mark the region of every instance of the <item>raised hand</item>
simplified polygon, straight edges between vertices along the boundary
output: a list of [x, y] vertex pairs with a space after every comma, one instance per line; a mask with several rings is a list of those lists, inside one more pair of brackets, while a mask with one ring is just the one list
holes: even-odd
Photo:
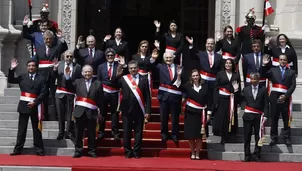
[[186, 36], [186, 39], [190, 45], [193, 45], [193, 37], [189, 38], [190, 37]]
[[159, 51], [160, 48], [160, 42], [157, 40], [155, 40], [154, 45]]
[[235, 91], [239, 89], [239, 83], [237, 81], [233, 81], [232, 84], [233, 88]]
[[18, 62], [17, 59], [13, 58], [11, 61], [11, 68], [12, 70], [16, 68], [18, 66]]
[[153, 59], [157, 59], [159, 55], [158, 51], [159, 50], [155, 48], [152, 52], [151, 58], [152, 57]]
[[123, 66], [124, 64], [125, 66], [125, 57], [123, 56], [119, 56], [119, 62], [118, 60], [119, 65]]
[[270, 43], [271, 37], [266, 37], [265, 40], [265, 45], [268, 45]]
[[59, 29], [58, 28], [57, 34], [56, 34], [59, 39], [63, 38], [62, 37], [62, 31]]
[[23, 25], [27, 25], [29, 21], [28, 15], [26, 15], [24, 16]]
[[82, 47], [84, 44], [85, 46], [85, 40], [83, 40], [83, 36], [81, 36], [83, 35], [79, 36], [77, 42], [77, 46]]
[[264, 66], [267, 65], [270, 61], [270, 56], [268, 54], [264, 54], [263, 56], [263, 60], [262, 63]]
[[177, 75], [180, 76], [181, 76], [183, 67], [179, 65], [177, 67]]
[[160, 28], [161, 24], [161, 23], [156, 20], [154, 20], [154, 26], [155, 24], [156, 28]]
[[220, 32], [216, 32], [215, 34], [216, 42], [222, 39], [221, 33]]
[[109, 34], [105, 36], [104, 41], [106, 41], [110, 40], [112, 36]]

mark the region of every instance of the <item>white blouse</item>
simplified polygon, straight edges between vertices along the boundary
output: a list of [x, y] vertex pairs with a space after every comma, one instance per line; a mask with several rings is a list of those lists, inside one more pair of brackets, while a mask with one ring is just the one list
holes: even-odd
[[199, 86], [195, 86], [197, 85], [193, 84], [193, 89], [197, 92], [199, 92], [202, 87], [201, 85]]

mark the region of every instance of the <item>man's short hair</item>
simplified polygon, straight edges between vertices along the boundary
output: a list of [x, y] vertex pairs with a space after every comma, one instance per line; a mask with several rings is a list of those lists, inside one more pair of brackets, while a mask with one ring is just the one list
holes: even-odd
[[169, 55], [173, 57], [175, 56], [173, 54], [169, 52], [165, 52], [163, 56], [163, 58], [165, 58]]
[[132, 60], [127, 64], [130, 65], [134, 65], [138, 66], [138, 62], [136, 60]]
[[38, 62], [34, 59], [31, 59], [27, 61], [27, 65], [30, 63], [34, 62], [36, 66], [38, 66]]
[[54, 38], [54, 33], [52, 31], [48, 30], [46, 30], [43, 34], [43, 38], [51, 36], [49, 37]]
[[107, 48], [105, 51], [105, 55], [107, 55], [109, 53], [113, 53], [114, 56], [116, 54], [115, 50], [111, 48]]
[[260, 74], [257, 72], [253, 72], [251, 73], [250, 74], [250, 78], [253, 77], [257, 78], [259, 81], [260, 77]]
[[93, 72], [93, 69], [91, 65], [84, 65], [82, 69], [82, 73], [83, 72], [88, 69], [92, 71], [90, 72]]
[[257, 39], [255, 39], [252, 41], [252, 45], [255, 44], [259, 44], [261, 48], [262, 44], [261, 40]]

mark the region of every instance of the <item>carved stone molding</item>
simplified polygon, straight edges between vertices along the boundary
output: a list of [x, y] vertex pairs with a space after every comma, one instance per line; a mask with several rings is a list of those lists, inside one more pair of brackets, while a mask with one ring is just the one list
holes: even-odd
[[226, 27], [226, 26], [230, 24], [231, 16], [231, 0], [222, 0], [222, 17], [221, 15], [222, 19], [222, 29]]
[[63, 30], [62, 30], [64, 37], [65, 40], [68, 45], [69, 46], [70, 46], [71, 38], [71, 18], [72, 14], [71, 16], [72, 10], [72, 1], [74, 0], [63, 0], [62, 21], [63, 27], [62, 25]]

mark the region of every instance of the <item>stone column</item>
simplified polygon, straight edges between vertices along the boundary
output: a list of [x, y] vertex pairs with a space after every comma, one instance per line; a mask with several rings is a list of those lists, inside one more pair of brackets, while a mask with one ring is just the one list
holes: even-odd
[[61, 26], [64, 38], [67, 43], [69, 48], [74, 48], [76, 43], [76, 34], [77, 16], [77, 0], [60, 0], [58, 1], [62, 3], [59, 4], [59, 11], [63, 11], [61, 13], [61, 18], [57, 21], [62, 21], [58, 24], [61, 25]]
[[0, 25], [0, 95], [3, 95], [4, 93], [4, 89], [7, 88], [7, 79], [4, 73], [2, 72], [3, 70], [2, 66], [6, 65], [4, 64], [2, 58], [3, 60], [2, 49], [3, 45], [2, 42], [3, 40], [8, 34], [9, 33], [7, 29], [3, 29]]

